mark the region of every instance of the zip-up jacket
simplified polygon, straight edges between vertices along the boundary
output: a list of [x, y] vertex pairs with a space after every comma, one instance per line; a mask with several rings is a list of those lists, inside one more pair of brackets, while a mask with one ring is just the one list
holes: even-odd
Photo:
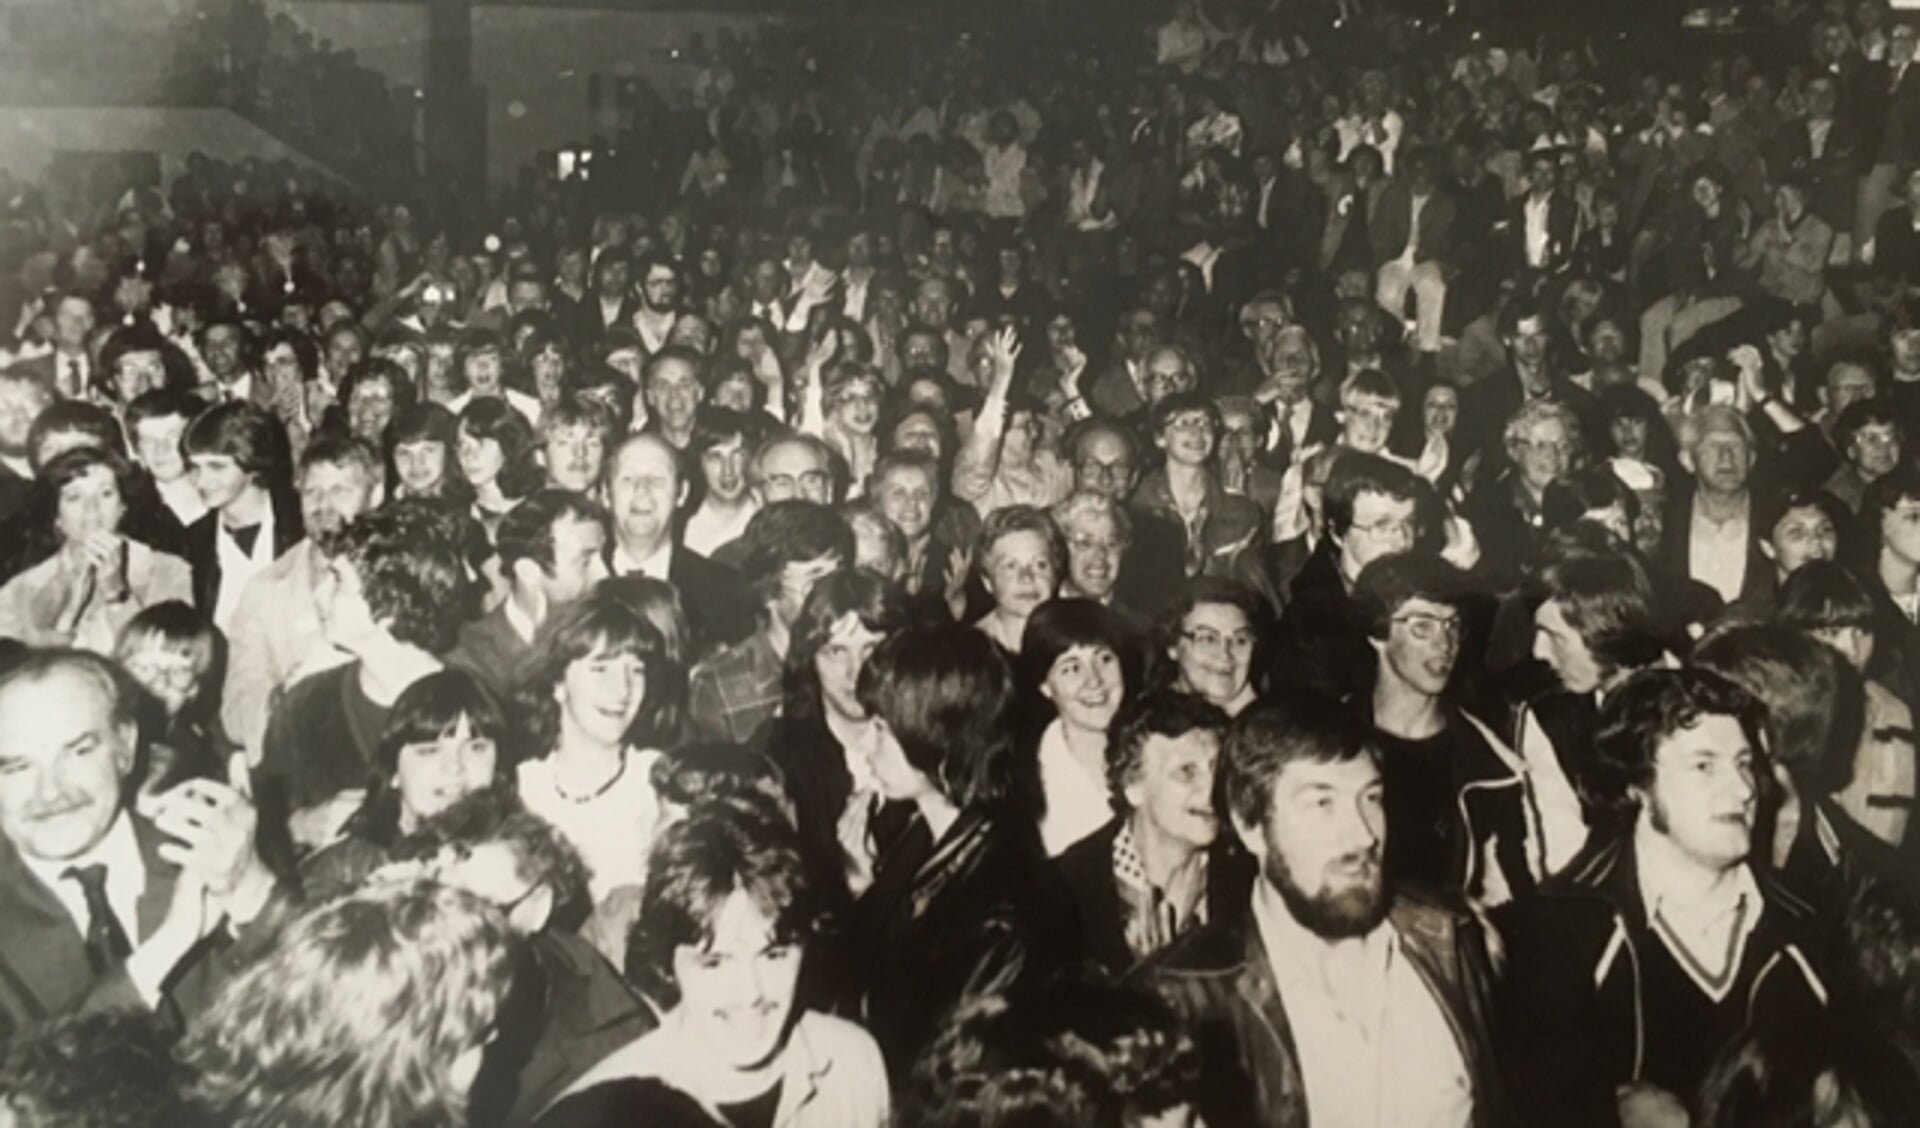
[[[1618, 1124], [1616, 1087], [1639, 1082], [1662, 1085], [1686, 1102], [1694, 1097], [1699, 1077], [1675, 1078], [1670, 1063], [1649, 1060], [1648, 1043], [1660, 1016], [1649, 1011], [1661, 1001], [1645, 985], [1649, 958], [1667, 958], [1648, 923], [1631, 834], [1595, 840], [1560, 874], [1548, 880], [1535, 895], [1494, 911], [1493, 922], [1503, 941], [1507, 965], [1499, 997], [1500, 1035], [1519, 1123], [1580, 1127]], [[1827, 989], [1815, 967], [1814, 910], [1757, 866], [1752, 873], [1763, 902], [1726, 998], [1740, 1009], [1740, 1025], [1802, 1030], [1825, 1009]], [[1702, 1047], [1701, 1059], [1710, 1061], [1717, 1047]]]

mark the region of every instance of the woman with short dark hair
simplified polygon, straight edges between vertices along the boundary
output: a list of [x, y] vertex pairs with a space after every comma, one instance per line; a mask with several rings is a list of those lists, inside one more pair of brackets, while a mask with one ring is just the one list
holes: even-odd
[[907, 628], [879, 645], [859, 675], [859, 701], [876, 718], [869, 756], [883, 797], [913, 804], [915, 816], [899, 841], [882, 854], [873, 885], [854, 907], [852, 940], [864, 980], [863, 1009], [866, 1022], [885, 1048], [897, 1076], [932, 1038], [939, 1017], [966, 997], [1001, 989], [1057, 965], [1071, 946], [1053, 917], [1060, 900], [1053, 895], [1031, 810], [1038, 784], [1031, 763], [1020, 764], [1010, 737], [1011, 674], [990, 638], [958, 624]]
[[507, 718], [486, 688], [471, 673], [448, 667], [420, 679], [403, 691], [394, 703], [379, 741], [362, 805], [344, 824], [341, 838], [307, 858], [299, 868], [310, 892], [350, 889], [389, 860], [392, 848], [427, 820], [472, 793], [491, 785], [511, 787], [510, 733]]
[[75, 646], [112, 655], [121, 629], [143, 608], [163, 601], [191, 599], [191, 570], [181, 558], [155, 550], [125, 533], [135, 470], [120, 453], [83, 446], [54, 457], [35, 478], [26, 508], [23, 536], [12, 548], [21, 565], [0, 590], [0, 634], [37, 646]]
[[888, 1122], [889, 1095], [883, 1060], [873, 1037], [854, 1023], [805, 1008], [798, 1001], [801, 967], [822, 917], [792, 826], [755, 805], [721, 802], [698, 807], [663, 831], [652, 849], [640, 915], [629, 936], [626, 975], [661, 1013], [660, 1026], [606, 1057], [539, 1120], [541, 1128], [610, 1128], [638, 1123], [655, 1124], [662, 1100], [676, 1094], [691, 1098], [717, 1125], [774, 1124], [787, 1128], [879, 1128]]

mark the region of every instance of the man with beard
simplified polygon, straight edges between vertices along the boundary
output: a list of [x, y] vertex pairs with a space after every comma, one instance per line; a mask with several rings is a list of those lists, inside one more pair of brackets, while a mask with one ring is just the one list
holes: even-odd
[[1503, 1109], [1490, 1046], [1487, 1003], [1490, 976], [1483, 933], [1471, 912], [1387, 882], [1382, 865], [1387, 829], [1379, 749], [1363, 724], [1330, 701], [1306, 698], [1251, 708], [1230, 726], [1225, 743], [1225, 793], [1235, 834], [1260, 865], [1248, 915], [1214, 921], [1180, 939], [1144, 975], [1183, 1015], [1203, 1052], [1199, 1110], [1209, 1125], [1485, 1125], [1501, 1122]]
[[1700, 669], [1659, 669], [1638, 672], [1606, 699], [1594, 743], [1593, 792], [1620, 815], [1621, 829], [1596, 841], [1536, 895], [1500, 910], [1495, 919], [1507, 951], [1502, 1032], [1520, 1123], [1583, 1125], [1687, 1124], [1687, 1103], [1722, 1048], [1747, 1029], [1786, 1036], [1809, 1027], [1824, 1008], [1828, 991], [1811, 964], [1812, 911], [1749, 859], [1758, 807], [1765, 712], [1753, 698], [1719, 676]]
[[347, 661], [347, 656], [327, 642], [320, 623], [316, 586], [329, 569], [325, 543], [361, 514], [379, 505], [383, 491], [383, 475], [378, 456], [359, 441], [345, 436], [320, 436], [305, 450], [300, 463], [298, 486], [303, 527], [308, 535], [247, 582], [233, 615], [221, 717], [228, 735], [259, 756], [273, 697], [300, 677]]
[[650, 353], [657, 354], [668, 344], [668, 338], [679, 315], [680, 278], [678, 268], [665, 258], [653, 257], [642, 262], [638, 305], [631, 311], [629, 323], [638, 334]]

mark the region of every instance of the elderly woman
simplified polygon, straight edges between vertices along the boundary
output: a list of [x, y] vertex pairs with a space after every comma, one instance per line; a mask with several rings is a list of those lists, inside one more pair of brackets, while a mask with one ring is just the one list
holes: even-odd
[[1114, 612], [1097, 602], [1083, 599], [1058, 599], [1043, 604], [1032, 614], [1014, 670], [1023, 713], [1022, 746], [1035, 748], [1044, 808], [1040, 823], [1041, 840], [1049, 856], [1056, 856], [1106, 823], [1110, 815], [1106, 777], [1108, 729], [1129, 688], [1132, 651], [1124, 639], [1124, 627]]
[[1008, 655], [1020, 654], [1028, 618], [1040, 605], [1056, 595], [1065, 566], [1065, 552], [1058, 529], [1044, 511], [1023, 505], [998, 510], [986, 520], [976, 541], [975, 564], [982, 586], [994, 604], [974, 625]]
[[0, 590], [0, 637], [12, 637], [36, 646], [75, 646], [111, 655], [121, 631], [142, 608], [170, 600], [192, 601], [191, 569], [181, 558], [160, 552], [128, 536], [125, 530], [135, 470], [118, 452], [83, 446], [58, 455], [40, 469], [29, 496], [19, 542], [10, 548], [20, 566]]
[[806, 1007], [798, 1001], [801, 969], [819, 923], [821, 907], [810, 884], [796, 834], [777, 814], [742, 802], [716, 802], [697, 807], [662, 832], [649, 861], [642, 911], [627, 943], [626, 974], [661, 1013], [658, 1027], [615, 1051], [582, 1077], [538, 1122], [544, 1128], [610, 1128], [632, 1124], [687, 1124], [684, 1102], [692, 1102], [716, 1125], [757, 1123], [796, 1128], [882, 1128], [889, 1120], [889, 1088], [881, 1053], [872, 1036], [853, 1023]]
[[212, 1122], [237, 1128], [314, 1128], [342, 1124], [464, 1124], [467, 1097], [512, 981], [514, 947], [502, 913], [468, 892], [424, 882], [380, 882], [319, 906], [291, 920], [259, 958], [227, 982], [210, 1009], [197, 1019], [181, 1052], [195, 1072], [192, 1095]]
[[1173, 687], [1200, 697], [1235, 717], [1256, 699], [1252, 683], [1253, 662], [1269, 612], [1257, 592], [1238, 581], [1202, 577], [1190, 582], [1168, 610], [1161, 627], [1161, 642], [1171, 663]]
[[1481, 569], [1502, 591], [1515, 585], [1538, 556], [1545, 521], [1543, 502], [1548, 487], [1580, 467], [1583, 458], [1582, 429], [1573, 411], [1557, 400], [1526, 402], [1507, 423], [1504, 438], [1509, 467], [1505, 474], [1482, 483], [1469, 498], [1463, 510], [1482, 548]]
[[1162, 689], [1135, 700], [1116, 716], [1107, 750], [1106, 773], [1115, 814], [1107, 823], [1060, 856], [1054, 863], [1073, 899], [1085, 957], [1119, 977], [1196, 926], [1244, 906], [1254, 868], [1226, 833], [1214, 800], [1215, 771], [1229, 720], [1224, 712], [1191, 694]]
[[866, 1025], [886, 1048], [893, 1073], [900, 1075], [932, 1037], [941, 1018], [964, 999], [1048, 973], [1065, 955], [1042, 850], [1031, 816], [1032, 770], [1014, 755], [1008, 721], [1012, 692], [1010, 672], [992, 644], [980, 632], [946, 625], [908, 628], [881, 643], [860, 673], [858, 700], [877, 721], [869, 758], [883, 797], [912, 804], [915, 814], [905, 834], [883, 854], [874, 884], [854, 907], [850, 937], [863, 975], [862, 1008]]

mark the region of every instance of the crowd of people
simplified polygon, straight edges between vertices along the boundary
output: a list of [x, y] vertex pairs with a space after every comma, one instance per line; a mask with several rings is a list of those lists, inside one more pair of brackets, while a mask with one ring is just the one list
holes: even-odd
[[0, 1122], [57, 1125], [929, 1126], [1904, 1126], [1920, 1117], [1920, 919], [1914, 709], [1920, 702], [1920, 220], [1917, 34], [1880, 1], [1777, 0], [1745, 36], [1653, 71], [1609, 32], [1533, 39], [1467, 5], [1446, 19], [1360, 2], [1184, 3], [1149, 26], [1117, 20], [1030, 70], [1032, 14], [860, 66], [857, 30], [704, 47], [690, 105], [643, 164], [529, 179], [501, 199], [363, 198], [309, 175], [195, 158], [169, 186], [132, 185], [94, 222], [59, 219], [35, 184], [13, 181], [0, 242], [0, 735]]

